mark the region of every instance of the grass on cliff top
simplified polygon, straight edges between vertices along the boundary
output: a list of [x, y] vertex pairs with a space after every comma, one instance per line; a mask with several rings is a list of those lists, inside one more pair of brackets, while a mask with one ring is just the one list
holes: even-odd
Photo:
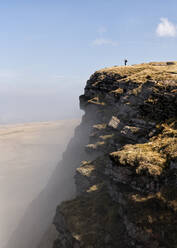
[[98, 71], [95, 73], [101, 73], [102, 79], [106, 76], [114, 77], [116, 74], [118, 75], [126, 81], [133, 81], [137, 83], [143, 83], [147, 81], [147, 79], [150, 80], [154, 81], [159, 84], [165, 83], [169, 85], [169, 84], [176, 85], [177, 83], [177, 62], [152, 62], [150, 63], [141, 64], [130, 66], [116, 66], [108, 68], [105, 68]]

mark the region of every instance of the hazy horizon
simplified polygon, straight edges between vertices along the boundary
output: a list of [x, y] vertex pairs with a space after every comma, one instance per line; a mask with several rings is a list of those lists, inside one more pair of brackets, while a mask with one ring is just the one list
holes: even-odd
[[1, 104], [0, 111], [0, 125], [9, 124], [27, 123], [34, 122], [39, 122], [53, 121], [69, 119], [81, 118], [82, 112], [79, 108], [79, 97], [73, 96], [64, 97], [63, 92], [59, 92], [54, 94], [50, 94], [46, 95], [38, 93], [39, 94], [34, 94], [28, 95], [14, 92], [12, 93], [3, 93], [5, 94], [0, 93]]

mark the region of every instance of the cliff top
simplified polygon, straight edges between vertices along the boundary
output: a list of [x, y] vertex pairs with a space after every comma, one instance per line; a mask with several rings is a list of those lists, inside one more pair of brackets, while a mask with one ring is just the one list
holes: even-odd
[[115, 76], [120, 79], [123, 79], [127, 81], [133, 81], [137, 83], [143, 83], [147, 81], [147, 79], [154, 81], [161, 84], [161, 83], [174, 81], [177, 82], [177, 62], [175, 61], [173, 62], [155, 62], [145, 63], [129, 66], [116, 66], [108, 68], [106, 68], [96, 71], [96, 74], [102, 74], [102, 79], [104, 79], [104, 76], [108, 76], [112, 77]]

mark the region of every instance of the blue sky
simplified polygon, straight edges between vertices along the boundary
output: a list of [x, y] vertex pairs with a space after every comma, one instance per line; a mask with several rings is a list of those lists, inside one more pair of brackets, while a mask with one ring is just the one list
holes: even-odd
[[[152, 61], [176, 60], [177, 46], [177, 0], [172, 0], [168, 1], [164, 0], [147, 1], [137, 0], [126, 0], [122, 1], [116, 0], [91, 0], [87, 1], [79, 0], [18, 0], [7, 0], [0, 3], [0, 99], [4, 99], [0, 109], [0, 120], [10, 119], [16, 119], [16, 121], [26, 121], [55, 119], [71, 118], [79, 115], [78, 97], [83, 91], [86, 81], [92, 72], [100, 68], [115, 65], [121, 65], [126, 56], [130, 64]], [[64, 105], [66, 106], [64, 111], [60, 111], [62, 105], [62, 110]], [[7, 117], [1, 117], [6, 113]], [[55, 110], [51, 110], [55, 105]]]

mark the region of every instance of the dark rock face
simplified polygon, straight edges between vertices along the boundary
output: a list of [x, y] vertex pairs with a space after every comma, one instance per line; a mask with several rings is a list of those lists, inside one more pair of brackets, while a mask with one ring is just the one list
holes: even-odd
[[136, 247], [141, 248], [177, 248], [177, 74], [177, 63], [152, 63], [133, 66], [108, 68], [97, 72], [91, 76], [87, 83], [84, 95], [80, 97], [81, 108], [85, 110], [85, 114], [82, 123], [92, 122], [89, 143], [84, 147], [87, 157], [76, 170], [75, 180], [77, 193], [75, 199], [62, 203], [57, 209], [54, 223], [58, 232], [58, 236], [54, 243], [53, 248], [65, 247], [92, 248]]

